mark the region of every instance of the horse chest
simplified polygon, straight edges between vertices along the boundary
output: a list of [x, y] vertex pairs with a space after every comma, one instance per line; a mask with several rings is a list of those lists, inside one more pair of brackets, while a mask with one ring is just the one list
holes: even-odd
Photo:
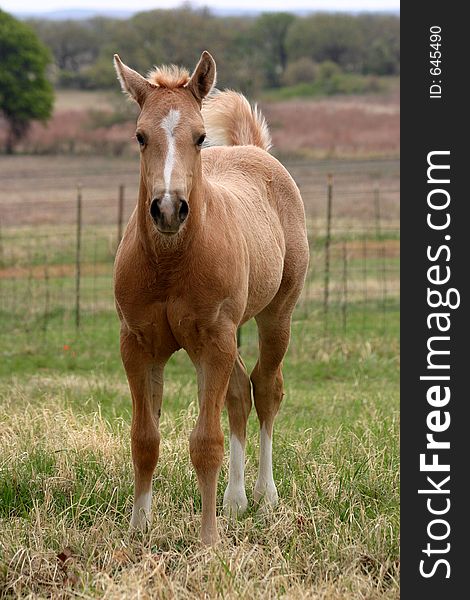
[[190, 290], [181, 281], [181, 285], [170, 288], [158, 286], [149, 286], [135, 289], [133, 293], [126, 294], [124, 301], [118, 302], [121, 318], [126, 327], [137, 339], [141, 347], [154, 356], [165, 356], [169, 351], [173, 352], [181, 348], [196, 352], [201, 344], [201, 340], [210, 332], [216, 331], [218, 318], [223, 316], [226, 303], [217, 300], [206, 294], [204, 298]]

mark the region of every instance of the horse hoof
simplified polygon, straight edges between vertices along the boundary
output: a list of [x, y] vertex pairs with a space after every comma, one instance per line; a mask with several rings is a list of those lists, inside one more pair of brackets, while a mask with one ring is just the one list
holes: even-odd
[[129, 528], [130, 533], [145, 533], [150, 530], [151, 523], [151, 519], [149, 514], [145, 513], [143, 509], [140, 509], [140, 511], [135, 511], [132, 516]]
[[220, 542], [220, 538], [217, 531], [211, 531], [207, 532], [201, 532], [201, 541], [203, 545], [211, 547], [215, 546], [216, 544]]
[[258, 507], [258, 511], [263, 514], [268, 512], [275, 507], [278, 503], [278, 493], [276, 487], [274, 483], [270, 484], [266, 484], [262, 485], [257, 483], [255, 486], [254, 493], [254, 502]]
[[232, 518], [236, 518], [241, 515], [247, 510], [248, 502], [245, 491], [244, 489], [236, 489], [227, 487], [224, 494], [224, 498], [223, 503], [224, 511], [227, 516]]

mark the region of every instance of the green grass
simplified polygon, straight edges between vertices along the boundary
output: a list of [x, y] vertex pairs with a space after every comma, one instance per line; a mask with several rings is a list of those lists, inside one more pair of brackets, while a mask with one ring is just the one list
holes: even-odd
[[[0, 255], [0, 268], [16, 267], [26, 269], [37, 267], [42, 267], [41, 274], [55, 266], [74, 265], [76, 261], [77, 241], [76, 225], [61, 225], [59, 233], [56, 228], [50, 226], [9, 228], [1, 231], [1, 242], [2, 248], [8, 248], [8, 255], [6, 251]], [[112, 264], [116, 247], [116, 227], [92, 225], [94, 226], [84, 226], [81, 236], [81, 249], [80, 253], [81, 261], [85, 264], [91, 264], [107, 262]]]
[[349, 73], [339, 73], [325, 79], [319, 79], [310, 83], [305, 82], [266, 91], [262, 95], [263, 100], [272, 102], [292, 99], [297, 98], [313, 98], [326, 97], [335, 95], [376, 94], [386, 92], [397, 86], [397, 77], [375, 76], [367, 76]]
[[[89, 226], [83, 234], [81, 258], [80, 309], [84, 322], [80, 339], [76, 340], [76, 332], [74, 327], [76, 299], [75, 260], [76, 243], [72, 226], [62, 227], [58, 236], [50, 227], [35, 228], [28, 227], [7, 229], [3, 234], [4, 251], [0, 257], [0, 317], [2, 324], [0, 335], [0, 373], [8, 373], [19, 369], [32, 371], [56, 364], [69, 369], [82, 368], [72, 355], [78, 351], [81, 356], [89, 356], [89, 361], [83, 364], [83, 369], [94, 367], [96, 362], [109, 370], [108, 353], [104, 351], [103, 331], [115, 331], [115, 322], [112, 283], [113, 254], [116, 242], [114, 229], [104, 226]], [[328, 328], [346, 329], [355, 335], [362, 335], [371, 302], [382, 326], [387, 318], [386, 313], [396, 304], [399, 286], [399, 271], [398, 240], [396, 232], [371, 232], [355, 226], [347, 233], [333, 231], [330, 243], [328, 284], [331, 315]], [[311, 265], [298, 312], [303, 317], [321, 309], [325, 287], [326, 241], [322, 226], [309, 222], [309, 230], [318, 232], [310, 238]], [[114, 338], [105, 340], [112, 352], [116, 352]], [[63, 346], [72, 346], [72, 351], [63, 351]], [[323, 317], [320, 313], [315, 320], [320, 322]], [[320, 326], [319, 336], [325, 335]], [[96, 349], [95, 356], [89, 353]]]
[[[201, 548], [198, 541], [201, 505], [195, 475], [189, 459], [188, 438], [197, 416], [197, 386], [193, 367], [183, 350], [172, 356], [165, 371], [161, 458], [155, 475], [154, 522], [149, 534], [133, 538], [127, 533], [133, 494], [130, 436], [131, 401], [119, 354], [119, 323], [113, 307], [111, 270], [116, 232], [107, 227], [90, 227], [84, 232], [80, 292], [80, 328], [75, 328], [75, 250], [73, 226], [56, 236], [51, 228], [24, 228], [6, 230], [0, 275], [0, 395], [2, 410], [0, 421], [0, 596], [41, 598], [51, 596], [95, 598], [107, 597], [212, 598], [398, 598], [398, 283], [397, 236], [386, 233], [331, 233], [328, 315], [323, 312], [325, 239], [319, 235], [311, 240], [312, 265], [301, 301], [294, 315], [291, 345], [284, 364], [285, 396], [275, 428], [274, 473], [281, 500], [272, 515], [258, 515], [252, 504], [258, 456], [258, 423], [253, 409], [248, 426], [246, 479], [249, 510], [236, 522], [227, 520], [218, 508], [222, 543], [213, 550]], [[257, 331], [252, 321], [242, 328], [242, 355], [250, 371], [257, 359]], [[228, 446], [218, 488], [219, 506], [227, 481]], [[228, 422], [224, 413], [223, 426], [228, 443]], [[347, 244], [346, 282], [343, 244]]]
[[[78, 335], [69, 316], [59, 313], [50, 319], [43, 335], [40, 327], [22, 333], [16, 325], [1, 334], [0, 389], [0, 596], [52, 596], [96, 598], [106, 597], [213, 598], [398, 598], [399, 507], [398, 484], [398, 305], [356, 304], [349, 306], [347, 329], [343, 330], [341, 306], [331, 305], [326, 331], [320, 304], [300, 307], [295, 315], [291, 345], [284, 366], [286, 394], [276, 425], [274, 443], [274, 473], [281, 501], [271, 516], [258, 515], [252, 503], [258, 453], [258, 425], [254, 409], [249, 419], [246, 474], [249, 511], [235, 523], [218, 514], [222, 543], [213, 550], [199, 546], [200, 499], [188, 449], [188, 437], [197, 415], [197, 390], [194, 369], [183, 351], [174, 354], [165, 371], [161, 456], [154, 483], [154, 521], [151, 531], [143, 537], [131, 537], [127, 530], [131, 510], [132, 474], [129, 445], [130, 398], [119, 356], [117, 317], [109, 310], [84, 315]], [[249, 368], [255, 364], [257, 347], [255, 326], [251, 322], [242, 330], [242, 354]], [[227, 455], [219, 482], [218, 499], [221, 503], [227, 476]], [[66, 561], [56, 557], [66, 549], [73, 555]], [[224, 432], [228, 434], [227, 417], [223, 415]]]

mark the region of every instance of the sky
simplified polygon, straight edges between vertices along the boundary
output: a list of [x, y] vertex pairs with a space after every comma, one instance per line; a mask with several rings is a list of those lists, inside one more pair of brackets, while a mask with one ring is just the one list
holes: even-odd
[[[206, 6], [220, 8], [235, 8], [250, 10], [254, 9], [261, 10], [295, 10], [299, 9], [308, 10], [334, 10], [357, 11], [369, 10], [376, 11], [388, 10], [399, 11], [399, 0], [290, 0], [287, 4], [285, 0], [225, 0], [198, 0], [190, 3], [194, 6]], [[44, 12], [67, 9], [122, 10], [131, 10], [136, 11], [160, 8], [168, 8], [182, 5], [182, 0], [40, 0], [0, 0], [0, 7], [6, 11], [18, 13], [25, 12]]]

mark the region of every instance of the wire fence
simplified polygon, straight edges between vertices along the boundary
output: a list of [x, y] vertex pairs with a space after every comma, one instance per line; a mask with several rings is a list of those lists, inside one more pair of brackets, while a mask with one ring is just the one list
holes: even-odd
[[[36, 352], [48, 342], [57, 343], [78, 335], [85, 326], [91, 327], [100, 315], [114, 312], [112, 277], [114, 256], [128, 218], [135, 204], [136, 182], [110, 184], [106, 179], [107, 190], [98, 190], [96, 185], [79, 185], [52, 199], [35, 202], [30, 196], [22, 197], [16, 189], [3, 196], [0, 206], [0, 289], [1, 341], [4, 351], [26, 339]], [[329, 337], [354, 334], [364, 338], [373, 332], [386, 337], [389, 332], [389, 315], [397, 313], [399, 302], [399, 199], [397, 163], [343, 163], [337, 161], [319, 166], [304, 162], [286, 164], [299, 185], [305, 203], [310, 249], [310, 266], [304, 289], [293, 320], [314, 319], [319, 335], [327, 344]], [[37, 175], [27, 184], [40, 188], [54, 187], [54, 180], [49, 174]], [[242, 332], [242, 344], [253, 341], [245, 337], [253, 334]]]

